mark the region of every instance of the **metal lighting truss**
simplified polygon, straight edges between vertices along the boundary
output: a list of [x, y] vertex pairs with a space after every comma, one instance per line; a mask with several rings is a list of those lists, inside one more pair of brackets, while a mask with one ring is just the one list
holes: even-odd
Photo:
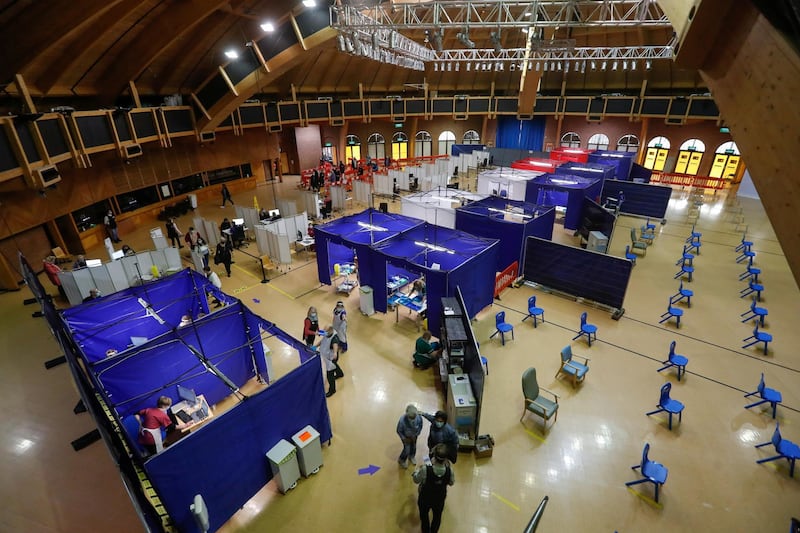
[[331, 26], [341, 31], [367, 30], [377, 25], [395, 30], [483, 28], [528, 28], [532, 26], [544, 28], [585, 27], [671, 27], [669, 20], [654, 0], [545, 0], [522, 1], [496, 0], [437, 0], [429, 2], [409, 3], [382, 2], [376, 5], [368, 5], [365, 1], [330, 6]]

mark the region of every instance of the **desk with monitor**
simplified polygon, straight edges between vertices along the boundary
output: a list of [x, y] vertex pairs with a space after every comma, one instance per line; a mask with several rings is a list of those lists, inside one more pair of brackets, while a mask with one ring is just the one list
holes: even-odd
[[170, 410], [177, 420], [183, 423], [190, 424], [181, 431], [187, 433], [195, 430], [214, 417], [213, 411], [209, 406], [203, 394], [197, 395], [193, 390], [178, 385], [178, 393], [181, 400], [170, 407]]

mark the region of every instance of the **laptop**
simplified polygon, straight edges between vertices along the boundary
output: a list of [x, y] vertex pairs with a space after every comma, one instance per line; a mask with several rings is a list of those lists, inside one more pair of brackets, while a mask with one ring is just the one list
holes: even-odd
[[97, 267], [102, 266], [102, 260], [98, 259], [87, 259], [86, 262], [86, 266], [89, 267]]
[[231, 220], [231, 222], [233, 225], [242, 226], [244, 225], [244, 218], [235, 218]]
[[185, 423], [189, 423], [193, 421], [193, 418], [183, 410], [178, 410], [180, 411], [174, 412], [175, 416]]

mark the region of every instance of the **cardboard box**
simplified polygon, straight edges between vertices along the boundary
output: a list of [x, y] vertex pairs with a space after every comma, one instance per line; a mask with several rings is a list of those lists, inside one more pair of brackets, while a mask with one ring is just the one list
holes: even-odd
[[489, 435], [481, 435], [476, 438], [474, 451], [476, 458], [480, 458], [491, 457], [493, 453], [494, 439]]

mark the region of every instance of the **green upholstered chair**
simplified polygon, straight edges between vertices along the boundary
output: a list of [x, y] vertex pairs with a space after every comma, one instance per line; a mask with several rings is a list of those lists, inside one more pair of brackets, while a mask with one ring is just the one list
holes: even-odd
[[647, 245], [646, 241], [640, 240], [637, 236], [635, 228], [631, 228], [630, 232], [631, 236], [631, 252], [636, 253], [640, 253], [636, 250], [640, 250], [642, 256], [645, 256], [647, 251]]
[[[526, 413], [531, 412], [543, 418], [544, 426], [546, 429], [546, 423], [550, 418], [554, 418], [554, 423], [557, 419], [558, 406], [558, 396], [554, 393], [539, 386], [537, 380], [535, 368], [532, 367], [523, 372], [522, 379], [522, 386], [524, 397], [524, 409], [520, 421], [524, 419]], [[554, 401], [541, 395], [542, 391], [554, 396]]]

